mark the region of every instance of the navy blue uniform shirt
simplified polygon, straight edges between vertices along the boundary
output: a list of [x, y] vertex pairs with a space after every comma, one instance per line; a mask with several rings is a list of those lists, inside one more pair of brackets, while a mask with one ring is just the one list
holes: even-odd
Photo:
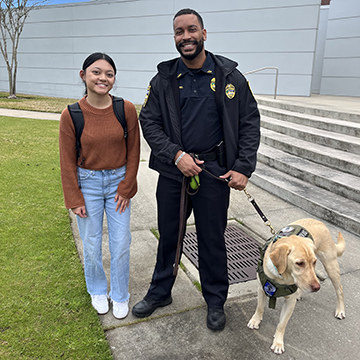
[[210, 55], [206, 59], [202, 68], [198, 70], [188, 69], [180, 58], [178, 69], [178, 81], [180, 97], [181, 121], [181, 133], [184, 152], [203, 153], [210, 151], [223, 139], [223, 134], [222, 125], [215, 100], [215, 64]]

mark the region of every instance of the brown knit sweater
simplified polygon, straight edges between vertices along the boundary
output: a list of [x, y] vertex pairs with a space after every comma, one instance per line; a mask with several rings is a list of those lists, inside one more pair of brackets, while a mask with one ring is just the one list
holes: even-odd
[[79, 160], [77, 160], [75, 146], [76, 142], [74, 126], [71, 117], [67, 108], [62, 112], [60, 120], [59, 141], [61, 176], [65, 205], [67, 209], [83, 206], [85, 205], [84, 199], [81, 191], [78, 185], [77, 172], [77, 166], [87, 169], [96, 170], [104, 170], [115, 169], [127, 165], [125, 179], [119, 183], [118, 192], [123, 198], [131, 198], [137, 193], [137, 183], [136, 179], [140, 157], [140, 140], [138, 120], [136, 110], [133, 104], [128, 101], [124, 101], [124, 110], [128, 129], [127, 154], [123, 128], [114, 114], [112, 105], [104, 109], [97, 109], [88, 104], [85, 96], [79, 102], [81, 108], [84, 116], [84, 128], [81, 137], [81, 154]]

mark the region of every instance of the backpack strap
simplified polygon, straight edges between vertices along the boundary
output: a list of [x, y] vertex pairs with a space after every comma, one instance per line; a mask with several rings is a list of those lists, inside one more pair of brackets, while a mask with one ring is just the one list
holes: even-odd
[[113, 109], [116, 116], [118, 120], [122, 126], [124, 131], [124, 137], [127, 144], [127, 134], [128, 136], [127, 130], [127, 126], [124, 109], [124, 102], [123, 98], [113, 96]]
[[67, 107], [73, 122], [75, 130], [76, 140], [76, 148], [77, 160], [80, 156], [80, 151], [81, 147], [80, 138], [82, 134], [84, 126], [84, 119], [83, 114], [78, 102], [77, 102], [73, 104], [72, 104]]

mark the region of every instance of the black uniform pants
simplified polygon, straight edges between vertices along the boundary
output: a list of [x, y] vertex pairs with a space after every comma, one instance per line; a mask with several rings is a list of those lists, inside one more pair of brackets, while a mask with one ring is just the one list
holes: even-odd
[[[198, 193], [189, 197], [186, 218], [190, 216], [192, 209], [194, 213], [198, 243], [199, 270], [203, 296], [208, 306], [217, 308], [221, 308], [226, 301], [229, 285], [228, 281], [227, 262], [224, 234], [227, 223], [227, 212], [229, 204], [229, 197], [230, 189], [226, 183], [213, 178], [204, 172], [200, 172], [200, 187]], [[157, 256], [157, 260], [150, 287], [145, 298], [163, 300], [171, 295], [171, 290], [175, 280], [173, 273], [173, 266], [175, 259], [179, 228], [180, 197], [182, 184], [175, 180], [159, 175], [157, 190], [158, 218], [158, 228], [160, 235]]]

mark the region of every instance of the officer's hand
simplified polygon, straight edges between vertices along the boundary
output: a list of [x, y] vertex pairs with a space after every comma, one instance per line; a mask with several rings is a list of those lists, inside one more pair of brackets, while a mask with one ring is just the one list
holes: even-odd
[[219, 177], [221, 178], [230, 180], [228, 184], [228, 186], [236, 190], [243, 191], [246, 186], [248, 182], [248, 177], [238, 172], [231, 170], [230, 171]]
[[[204, 163], [204, 161], [202, 161], [195, 159], [195, 162], [194, 160], [189, 154], [185, 154], [180, 160], [177, 165], [178, 169], [182, 172], [184, 176], [189, 177], [194, 176], [199, 174], [202, 170], [198, 165], [200, 165]], [[180, 151], [179, 151], [175, 158], [175, 160], [180, 156], [182, 152]]]

